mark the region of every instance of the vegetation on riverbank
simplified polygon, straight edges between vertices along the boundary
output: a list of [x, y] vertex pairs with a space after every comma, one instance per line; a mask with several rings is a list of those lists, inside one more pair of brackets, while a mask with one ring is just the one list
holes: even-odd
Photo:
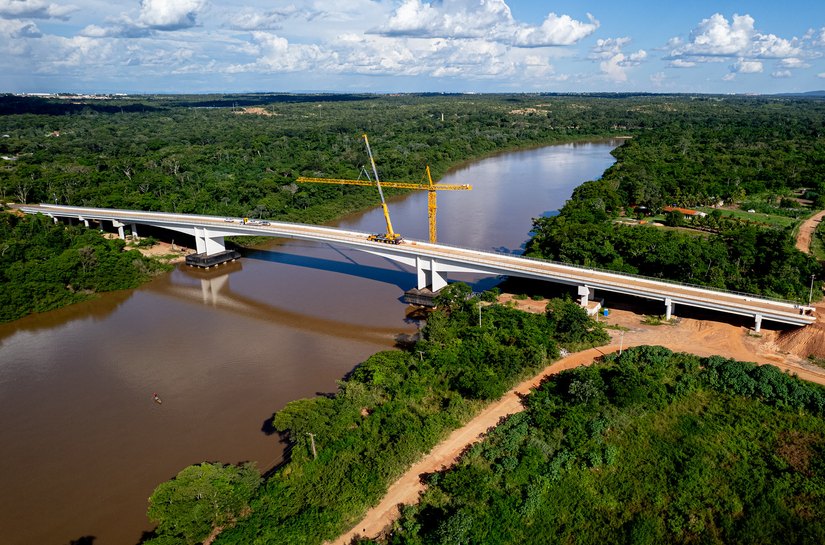
[[14, 320], [33, 312], [43, 312], [90, 298], [96, 293], [136, 287], [152, 275], [169, 268], [154, 260], [144, 257], [136, 250], [124, 251], [124, 242], [117, 239], [106, 239], [97, 232], [83, 227], [56, 225], [47, 217], [22, 217], [8, 213], [0, 213], [0, 322]]
[[295, 185], [296, 176], [355, 178], [366, 161], [361, 133], [369, 132], [383, 179], [419, 181], [428, 163], [436, 176], [462, 162], [500, 151], [608, 136], [633, 136], [615, 152], [618, 161], [601, 180], [582, 185], [557, 218], [538, 218], [531, 253], [548, 258], [729, 289], [804, 300], [811, 273], [822, 276], [816, 263], [792, 250], [791, 228], [712, 217], [703, 222], [702, 238], [683, 233], [652, 233], [645, 227], [617, 226], [611, 221], [642, 206], [655, 213], [665, 205], [700, 206], [727, 202], [792, 219], [805, 211], [792, 190], [806, 188], [802, 195], [818, 205], [825, 203], [825, 101], [809, 99], [749, 97], [696, 97], [644, 95], [565, 96], [561, 95], [262, 95], [232, 96], [140, 96], [88, 102], [0, 96], [4, 138], [0, 140], [0, 200], [7, 200], [267, 218], [316, 223], [377, 204], [377, 193], [357, 186]]
[[[653, 131], [641, 132], [614, 152], [618, 162], [606, 171], [602, 179], [585, 183], [576, 190], [557, 216], [536, 219], [528, 254], [582, 265], [807, 302], [811, 274], [822, 278], [822, 268], [814, 259], [794, 249], [793, 230], [796, 222], [779, 221], [761, 222], [757, 219], [765, 214], [800, 219], [812, 210], [794, 197], [801, 191], [819, 208], [825, 204], [825, 102], [805, 103], [758, 100], [734, 104], [723, 101], [696, 104], [690, 115], [676, 115]], [[617, 218], [658, 213], [667, 205], [697, 207], [721, 204], [753, 210], [749, 218], [711, 210], [707, 216], [690, 219], [674, 212], [665, 223], [697, 231], [671, 230], [645, 225], [627, 225], [616, 222]]]
[[[590, 319], [574, 301], [553, 301], [548, 314], [529, 314], [498, 305], [483, 306], [479, 324], [479, 299], [467, 298], [470, 288], [459, 283], [447, 287], [441, 299], [441, 310], [436, 310], [429, 318], [419, 341], [409, 349], [377, 353], [359, 366], [341, 384], [336, 394], [291, 402], [274, 416], [274, 427], [290, 442], [289, 460], [269, 477], [251, 503], [251, 514], [220, 534], [217, 543], [318, 543], [335, 537], [354, 524], [368, 507], [379, 499], [392, 481], [425, 452], [478, 411], [484, 403], [500, 396], [521, 378], [533, 374], [558, 355], [559, 349], [603, 344], [608, 338], [602, 327]], [[168, 524], [151, 543], [173, 543], [182, 536], [165, 530], [176, 526]], [[200, 516], [196, 508], [176, 514], [183, 519]], [[171, 481], [160, 486], [165, 490], [176, 485]], [[203, 528], [201, 539], [208, 534], [208, 528]]]
[[450, 543], [799, 543], [818, 544], [825, 541], [825, 525], [817, 515], [825, 506], [825, 390], [768, 366], [675, 353], [660, 347], [641, 347], [606, 356], [603, 364], [577, 368], [552, 377], [526, 399], [527, 410], [508, 418], [481, 443], [471, 448], [454, 468], [427, 476], [428, 487], [419, 504], [405, 508], [391, 535], [378, 542], [392, 545]]

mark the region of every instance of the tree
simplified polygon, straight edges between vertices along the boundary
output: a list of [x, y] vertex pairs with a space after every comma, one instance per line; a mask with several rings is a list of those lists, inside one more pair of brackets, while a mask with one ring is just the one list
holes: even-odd
[[156, 532], [159, 539], [178, 538], [190, 545], [201, 542], [216, 528], [231, 524], [248, 511], [249, 502], [260, 483], [260, 475], [253, 463], [239, 466], [208, 463], [186, 467], [173, 479], [158, 485], [149, 500], [148, 518], [158, 524]]

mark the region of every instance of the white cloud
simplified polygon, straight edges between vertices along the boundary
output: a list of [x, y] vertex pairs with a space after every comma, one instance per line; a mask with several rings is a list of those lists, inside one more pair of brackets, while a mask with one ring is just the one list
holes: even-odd
[[42, 0], [0, 0], [0, 17], [7, 18], [24, 18], [47, 19], [54, 18], [67, 20], [70, 13], [77, 11], [77, 7], [70, 5], [60, 5]]
[[593, 60], [599, 60], [599, 66], [602, 73], [608, 80], [618, 83], [625, 83], [628, 79], [627, 68], [639, 65], [647, 56], [646, 51], [640, 50], [626, 55], [622, 50], [624, 46], [628, 45], [632, 41], [627, 37], [616, 38], [598, 39], [595, 46], [591, 50], [589, 58]]
[[815, 55], [808, 44], [812, 43], [813, 35], [811, 31], [801, 39], [796, 38], [786, 39], [775, 35], [759, 32], [755, 27], [755, 20], [749, 15], [734, 15], [730, 21], [718, 12], [701, 21], [691, 32], [687, 40], [676, 37], [668, 40], [669, 54], [665, 59], [670, 61], [669, 66], [675, 68], [691, 68], [700, 64], [717, 62], [736, 59], [723, 79], [727, 81], [734, 80], [737, 73], [748, 74], [762, 73], [764, 71], [763, 60], [777, 60], [777, 69], [771, 74], [775, 77], [789, 77], [791, 69], [810, 67], [803, 59]]
[[807, 68], [811, 65], [801, 59], [794, 57], [783, 59], [778, 63], [780, 67], [787, 69]]
[[257, 31], [253, 33], [253, 40], [257, 50], [258, 58], [255, 63], [246, 65], [232, 65], [228, 71], [232, 73], [252, 71], [261, 71], [281, 73], [293, 72], [318, 68], [328, 63], [334, 53], [324, 51], [319, 45], [290, 44], [287, 39], [272, 33]]
[[749, 15], [734, 15], [730, 23], [722, 14], [716, 13], [708, 19], [704, 19], [690, 34], [688, 41], [684, 41], [678, 38], [672, 38], [668, 43], [670, 50], [669, 60], [684, 59], [699, 62], [709, 62], [721, 57], [760, 59], [776, 59], [802, 56], [801, 42], [797, 38], [785, 39], [772, 34], [764, 34], [757, 31], [754, 26], [754, 19]]
[[79, 31], [78, 35], [93, 38], [142, 38], [152, 35], [154, 31], [151, 28], [135, 23], [127, 18], [122, 18], [117, 20], [109, 21], [107, 26], [103, 27], [98, 25], [92, 24], [85, 27]]
[[730, 67], [731, 72], [749, 74], [755, 73], [759, 73], [763, 72], [763, 63], [759, 61], [748, 60], [740, 58], [735, 64]]
[[273, 10], [262, 13], [246, 10], [237, 15], [229, 14], [230, 21], [227, 25], [231, 28], [239, 30], [277, 30], [281, 28], [285, 20], [299, 12], [296, 6], [292, 4], [282, 9]]
[[590, 35], [598, 28], [600, 23], [591, 15], [587, 14], [590, 22], [586, 23], [572, 19], [569, 15], [563, 15], [559, 16], [551, 12], [539, 28], [524, 26], [517, 31], [512, 45], [520, 47], [537, 47], [567, 45], [571, 45]]
[[679, 68], [689, 68], [693, 67], [697, 65], [697, 63], [693, 61], [689, 61], [682, 59], [673, 59], [669, 64], [670, 67]]
[[817, 76], [818, 78], [825, 79], [825, 72], [821, 72], [823, 73], [818, 73]]
[[772, 78], [790, 78], [792, 75], [791, 71], [787, 70], [779, 70], [771, 73]]
[[757, 34], [754, 38], [749, 51], [748, 52], [749, 56], [765, 59], [772, 58], [781, 58], [799, 56], [802, 52], [800, 48], [798, 39], [794, 38], [790, 40], [780, 38], [772, 34]]
[[28, 21], [8, 20], [0, 19], [0, 35], [7, 39], [0, 42], [1, 45], [5, 41], [7, 45], [11, 45], [6, 40], [25, 38], [38, 38], [43, 35], [35, 23]]
[[197, 24], [197, 15], [205, 6], [205, 0], [141, 0], [141, 6], [139, 22], [148, 27], [159, 30], [176, 30], [193, 27]]
[[385, 36], [406, 37], [464, 39], [485, 39], [519, 47], [539, 47], [571, 45], [592, 34], [599, 26], [599, 22], [588, 13], [588, 22], [578, 21], [566, 15], [549, 14], [540, 26], [532, 26], [515, 21], [509, 7], [504, 0], [444, 0], [440, 2], [426, 2], [419, 0], [405, 0], [391, 15], [386, 22], [372, 32]]
[[709, 18], [702, 20], [699, 24], [690, 34], [688, 41], [677, 46], [671, 53], [671, 57], [698, 56], [730, 56], [740, 54], [746, 50], [750, 44], [754, 33], [754, 19], [748, 15], [734, 15], [730, 24], [722, 14], [716, 13]]

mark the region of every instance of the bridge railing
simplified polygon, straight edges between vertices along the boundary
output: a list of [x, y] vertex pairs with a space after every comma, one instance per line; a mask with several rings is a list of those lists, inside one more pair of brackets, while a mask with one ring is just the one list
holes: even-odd
[[[657, 277], [653, 277], [627, 272], [544, 259], [503, 251], [496, 249], [490, 250], [439, 243], [438, 246], [461, 250], [496, 254], [504, 256], [521, 258], [539, 263], [543, 263], [580, 270], [604, 274], [608, 274], [646, 281], [655, 282], [676, 286], [687, 287], [711, 292], [724, 293], [741, 297], [757, 299], [785, 304], [807, 306], [801, 301], [756, 294], [716, 287], [696, 284]], [[174, 217], [191, 221], [193, 216], [211, 220], [223, 220], [226, 216], [196, 215], [155, 211], [150, 212], [120, 209], [110, 209], [92, 208], [92, 209], [108, 215], [119, 212], [162, 215], [167, 218]], [[356, 236], [363, 235], [367, 237], [368, 233], [345, 230], [316, 225], [287, 222], [273, 221], [273, 226], [278, 225], [299, 228], [311, 227], [330, 230], [335, 233], [352, 235]], [[60, 210], [60, 205], [55, 206], [43, 203], [39, 206]], [[474, 260], [476, 264], [485, 265], [484, 260]], [[416, 241], [423, 246], [429, 244], [422, 241]]]
[[[438, 245], [457, 249], [487, 253], [494, 253], [499, 255], [524, 259], [536, 262], [571, 268], [584, 271], [615, 275], [635, 279], [693, 288], [712, 292], [716, 292], [785, 304], [807, 306], [804, 302], [800, 301], [733, 290], [705, 285], [696, 284], [664, 278], [648, 276], [603, 268], [581, 265], [534, 257], [496, 249], [490, 250], [439, 243]], [[476, 260], [477, 264], [484, 264], [483, 260]]]

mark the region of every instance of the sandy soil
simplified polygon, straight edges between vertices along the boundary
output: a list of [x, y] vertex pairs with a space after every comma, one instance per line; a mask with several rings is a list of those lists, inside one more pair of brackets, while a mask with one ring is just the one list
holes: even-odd
[[810, 247], [812, 236], [818, 225], [822, 220], [825, 215], [825, 210], [819, 212], [810, 218], [803, 222], [799, 229], [796, 242], [796, 248], [805, 253], [810, 253]]
[[127, 242], [127, 249], [137, 249], [145, 256], [159, 259], [164, 262], [169, 263], [181, 263], [185, 261], [185, 256], [193, 250], [179, 245], [174, 245], [164, 242], [158, 242], [151, 247], [137, 248]]
[[[489, 429], [497, 424], [503, 417], [524, 410], [519, 398], [539, 384], [546, 376], [581, 365], [587, 365], [603, 354], [638, 345], [661, 345], [679, 352], [688, 352], [703, 356], [716, 354], [740, 360], [772, 364], [796, 374], [801, 378], [825, 385], [825, 369], [810, 364], [804, 357], [787, 350], [794, 343], [783, 336], [794, 335], [816, 340], [811, 342], [825, 345], [825, 330], [820, 323], [790, 332], [778, 332], [763, 328], [762, 333], [757, 335], [745, 327], [707, 320], [675, 318], [672, 323], [654, 326], [641, 324], [644, 316], [628, 310], [611, 310], [608, 317], [599, 319], [619, 328], [610, 330], [611, 342], [607, 346], [572, 354], [550, 365], [538, 375], [520, 384], [484, 410], [463, 427], [455, 431], [391, 485], [381, 502], [368, 511], [364, 518], [352, 530], [335, 540], [334, 545], [347, 545], [355, 536], [376, 537], [386, 530], [399, 514], [399, 504], [414, 504], [425, 487], [420, 480], [421, 475], [446, 468], [454, 464], [464, 450], [470, 445], [481, 440]], [[536, 312], [543, 312], [547, 301], [516, 300], [517, 307]]]
[[277, 115], [276, 113], [269, 111], [262, 107], [244, 107], [239, 110], [234, 111], [237, 114], [242, 114], [259, 115], [268, 117]]

